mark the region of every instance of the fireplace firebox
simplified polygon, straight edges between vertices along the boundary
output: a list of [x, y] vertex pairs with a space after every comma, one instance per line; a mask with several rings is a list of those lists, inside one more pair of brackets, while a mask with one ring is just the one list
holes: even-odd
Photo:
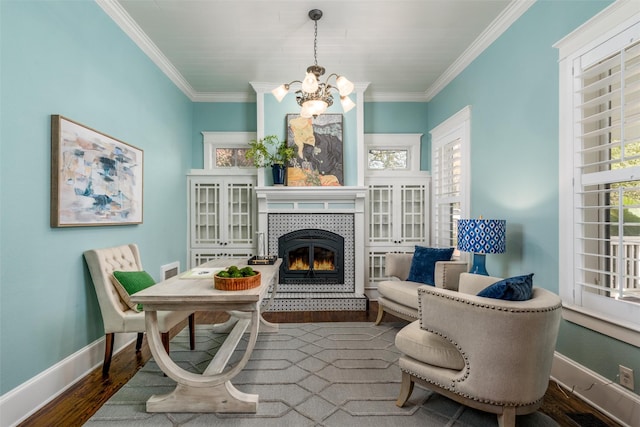
[[303, 229], [284, 234], [278, 238], [278, 255], [283, 261], [280, 270], [280, 284], [344, 284], [344, 237], [329, 231], [317, 229]]

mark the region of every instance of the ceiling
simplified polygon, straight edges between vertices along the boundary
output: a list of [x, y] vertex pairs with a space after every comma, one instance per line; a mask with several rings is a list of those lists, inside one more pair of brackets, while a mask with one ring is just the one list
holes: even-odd
[[302, 79], [307, 67], [314, 62], [314, 24], [307, 13], [316, 7], [324, 12], [318, 23], [317, 60], [328, 72], [343, 75], [355, 83], [370, 83], [365, 93], [368, 100], [427, 101], [528, 8], [534, 1], [510, 0], [314, 0], [95, 0], [193, 101], [240, 101], [256, 98], [250, 82], [279, 84]]

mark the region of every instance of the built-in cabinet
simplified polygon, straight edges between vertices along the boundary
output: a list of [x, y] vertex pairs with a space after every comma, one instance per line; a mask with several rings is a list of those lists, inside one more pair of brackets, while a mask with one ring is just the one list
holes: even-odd
[[189, 203], [189, 237], [190, 269], [209, 260], [232, 256], [247, 257], [253, 256], [257, 210], [255, 193], [256, 179], [255, 175], [239, 175], [227, 176], [205, 175], [189, 175], [188, 179]]
[[374, 134], [365, 136], [367, 152], [367, 172], [364, 177], [367, 190], [366, 210], [365, 275], [365, 292], [372, 299], [377, 299], [377, 283], [388, 278], [385, 274], [385, 254], [389, 252], [412, 253], [415, 249], [415, 245], [427, 245], [429, 241], [430, 177], [428, 172], [420, 171], [419, 159], [420, 141], [421, 134]]

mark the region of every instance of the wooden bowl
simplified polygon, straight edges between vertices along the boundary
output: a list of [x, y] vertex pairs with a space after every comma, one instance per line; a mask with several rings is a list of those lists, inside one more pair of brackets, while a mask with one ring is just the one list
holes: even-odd
[[261, 273], [256, 271], [257, 274], [253, 276], [237, 278], [225, 278], [214, 275], [214, 285], [215, 289], [229, 291], [233, 291], [246, 290], [254, 288], [260, 286], [261, 282]]

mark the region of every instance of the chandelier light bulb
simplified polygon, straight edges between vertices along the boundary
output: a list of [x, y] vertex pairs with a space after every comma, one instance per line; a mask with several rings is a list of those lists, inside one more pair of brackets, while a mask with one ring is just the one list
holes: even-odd
[[342, 97], [347, 96], [353, 92], [354, 88], [354, 84], [345, 77], [343, 76], [339, 76], [336, 80], [336, 85], [338, 89], [340, 94]]
[[343, 110], [345, 113], [349, 111], [355, 107], [357, 105], [347, 96], [341, 96], [340, 100]]
[[325, 112], [328, 106], [327, 103], [321, 100], [307, 100], [303, 105], [303, 109], [307, 109], [312, 116], [316, 116], [321, 114]]
[[282, 85], [272, 90], [272, 95], [276, 98], [278, 102], [281, 102], [284, 97], [288, 94], [289, 87], [290, 86], [286, 84], [282, 84]]
[[315, 93], [318, 89], [318, 82], [316, 77], [313, 73], [309, 72], [308, 71], [305, 78], [302, 83], [302, 89], [304, 92], [311, 93]]
[[308, 107], [306, 103], [302, 106], [300, 113], [300, 116], [304, 118], [311, 118], [313, 115], [310, 108]]

